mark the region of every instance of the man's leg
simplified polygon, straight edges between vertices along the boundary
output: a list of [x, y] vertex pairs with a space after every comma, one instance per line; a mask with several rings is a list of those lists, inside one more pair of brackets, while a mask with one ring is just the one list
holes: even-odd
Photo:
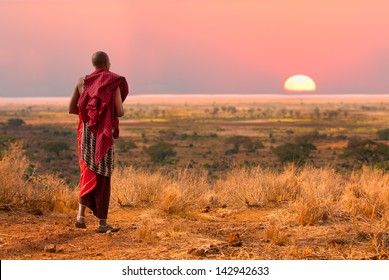
[[107, 222], [108, 211], [110, 198], [111, 188], [111, 178], [96, 174], [97, 184], [95, 192], [96, 210], [95, 216], [99, 219], [99, 225], [96, 232], [103, 233], [108, 231], [113, 232], [119, 231], [119, 228], [114, 228], [108, 225]]
[[80, 204], [79, 203], [79, 208], [75, 225], [78, 228], [86, 228], [85, 219], [85, 211], [86, 207], [84, 205]]

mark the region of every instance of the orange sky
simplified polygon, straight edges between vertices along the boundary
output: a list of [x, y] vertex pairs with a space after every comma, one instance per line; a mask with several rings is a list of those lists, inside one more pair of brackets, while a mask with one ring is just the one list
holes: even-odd
[[95, 50], [105, 50], [111, 57], [113, 71], [126, 76], [134, 93], [279, 93], [283, 91], [283, 83], [290, 75], [303, 74], [311, 76], [316, 82], [319, 93], [389, 93], [389, 44], [387, 12], [389, 8], [389, 0], [363, 0], [162, 0], [67, 0], [32, 0], [28, 1], [0, 0], [0, 96], [68, 96], [78, 77], [91, 72], [90, 57]]

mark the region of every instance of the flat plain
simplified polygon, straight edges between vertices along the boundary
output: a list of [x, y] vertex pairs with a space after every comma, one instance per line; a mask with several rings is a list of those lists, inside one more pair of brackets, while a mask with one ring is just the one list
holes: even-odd
[[80, 230], [73, 227], [77, 206], [77, 189], [78, 175], [76, 136], [78, 117], [67, 113], [67, 99], [0, 99], [0, 149], [4, 152], [0, 164], [0, 219], [3, 226], [0, 235], [0, 259], [388, 259], [389, 237], [389, 198], [388, 151], [389, 95], [336, 95], [319, 96], [309, 95], [210, 95], [157, 95], [129, 96], [125, 103], [126, 114], [120, 121], [120, 138], [115, 141], [116, 169], [112, 179], [113, 185], [109, 222], [122, 228], [118, 234], [98, 234], [94, 232], [96, 221], [89, 212], [87, 219], [88, 229]]

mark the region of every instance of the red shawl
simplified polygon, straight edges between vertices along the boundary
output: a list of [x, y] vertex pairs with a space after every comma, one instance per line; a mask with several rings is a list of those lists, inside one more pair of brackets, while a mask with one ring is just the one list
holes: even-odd
[[84, 91], [78, 102], [79, 112], [83, 122], [88, 123], [88, 127], [96, 138], [95, 161], [97, 165], [113, 144], [113, 139], [117, 139], [119, 135], [119, 120], [115, 113], [114, 94], [117, 88], [120, 88], [122, 99], [123, 102], [128, 94], [128, 85], [125, 78], [109, 71], [101, 67], [84, 79]]

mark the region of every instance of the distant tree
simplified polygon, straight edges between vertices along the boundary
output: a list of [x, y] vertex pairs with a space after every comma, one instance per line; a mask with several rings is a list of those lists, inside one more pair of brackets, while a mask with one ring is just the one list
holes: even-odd
[[137, 148], [137, 146], [134, 141], [122, 137], [118, 139], [117, 138], [116, 143], [117, 147], [120, 152], [128, 152], [129, 150]]
[[321, 115], [321, 112], [319, 108], [317, 107], [316, 106], [313, 112], [313, 117], [317, 119], [320, 119]]
[[171, 130], [161, 130], [159, 131], [160, 137], [161, 139], [166, 140], [172, 140], [176, 138], [177, 137], [177, 133], [175, 131]]
[[296, 138], [297, 142], [312, 142], [318, 140], [324, 139], [328, 137], [327, 136], [326, 134], [321, 134], [319, 131], [315, 130], [314, 131], [301, 135], [297, 137]]
[[303, 164], [308, 158], [312, 150], [317, 150], [317, 149], [313, 144], [304, 142], [299, 142], [301, 143], [289, 143], [283, 144], [272, 149], [272, 152], [276, 154], [278, 158], [279, 161], [283, 163], [289, 162], [293, 162], [297, 164]]
[[233, 148], [229, 150], [226, 151], [226, 154], [235, 154], [239, 153], [241, 147], [243, 146], [246, 150], [248, 152], [255, 152], [255, 150], [259, 149], [264, 148], [264, 146], [260, 139], [256, 139], [254, 142], [250, 137], [246, 136], [233, 136], [229, 138], [228, 138], [225, 143], [231, 145], [232, 143], [233, 147]]
[[169, 157], [175, 156], [176, 154], [177, 153], [173, 150], [174, 145], [169, 143], [164, 142], [160, 142], [158, 143], [153, 145], [147, 148], [145, 148], [145, 152], [150, 156], [151, 161], [158, 163], [162, 163], [163, 162]]
[[254, 152], [259, 149], [263, 149], [265, 147], [260, 139], [256, 139], [246, 143], [244, 145], [245, 149], [246, 147], [247, 152], [251, 152], [250, 153]]
[[[225, 143], [227, 144], [231, 144], [233, 145], [233, 149], [229, 151], [232, 153], [238, 153], [242, 145], [250, 145], [252, 142], [250, 138], [246, 136], [233, 136], [229, 138], [228, 138]], [[233, 151], [235, 152], [232, 152]]]
[[0, 127], [3, 131], [4, 136], [6, 133], [7, 135], [7, 129], [8, 127], [6, 123], [1, 122], [0, 125]]
[[233, 114], [234, 114], [238, 111], [236, 107], [234, 106], [228, 106], [227, 109], [227, 111]]
[[350, 139], [348, 144], [343, 153], [343, 157], [349, 158], [353, 158], [357, 162], [363, 164], [375, 164], [381, 162], [389, 161], [389, 146], [385, 144], [380, 143], [367, 139]]
[[15, 118], [10, 118], [12, 119], [8, 119], [7, 123], [8, 127], [17, 128], [21, 127], [21, 126], [25, 125], [25, 123], [23, 119]]
[[212, 117], [214, 117], [218, 114], [219, 110], [219, 107], [214, 107], [212, 112], [211, 113]]
[[55, 153], [57, 156], [58, 157], [60, 156], [60, 152], [65, 150], [69, 150], [69, 146], [67, 143], [63, 142], [49, 142], [44, 145], [44, 149], [49, 152]]
[[382, 129], [384, 130], [380, 130], [376, 132], [377, 135], [379, 140], [389, 140], [389, 129]]

